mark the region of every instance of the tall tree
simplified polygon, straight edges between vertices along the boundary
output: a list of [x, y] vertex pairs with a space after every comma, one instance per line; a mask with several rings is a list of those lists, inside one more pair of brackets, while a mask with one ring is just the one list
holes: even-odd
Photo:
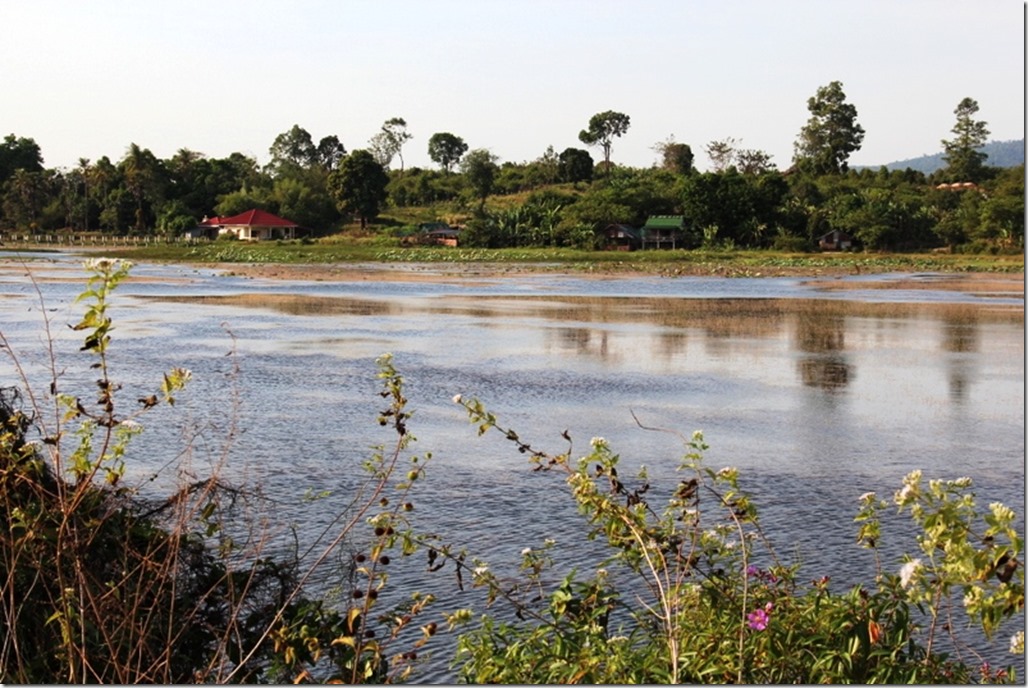
[[535, 161], [534, 165], [539, 172], [540, 180], [543, 184], [551, 184], [556, 183], [559, 178], [559, 158], [552, 144], [547, 147], [542, 156]]
[[402, 146], [414, 136], [405, 130], [407, 125], [403, 118], [395, 117], [388, 120], [382, 125], [381, 130], [369, 140], [371, 151], [379, 163], [388, 168], [394, 157], [399, 157], [401, 175], [404, 169]]
[[387, 197], [388, 174], [367, 150], [360, 149], [354, 151], [344, 158], [335, 171], [330, 174], [328, 182], [330, 192], [341, 212], [349, 212], [357, 215], [360, 221], [361, 229], [365, 229], [369, 221], [375, 218]]
[[760, 149], [741, 149], [735, 152], [736, 165], [739, 172], [745, 175], [754, 175], [763, 174], [775, 170], [775, 165], [771, 161], [771, 155]]
[[659, 162], [662, 169], [680, 174], [688, 174], [693, 170], [694, 156], [691, 147], [687, 144], [676, 142], [674, 135], [669, 135], [667, 139], [654, 145], [652, 149], [660, 156]]
[[605, 168], [609, 175], [610, 159], [610, 154], [614, 138], [621, 137], [628, 129], [630, 125], [630, 119], [628, 115], [613, 111], [607, 111], [593, 115], [590, 119], [588, 128], [579, 132], [579, 140], [583, 143], [590, 146], [599, 145], [603, 151]]
[[453, 165], [459, 162], [461, 158], [468, 150], [468, 146], [461, 137], [445, 132], [441, 132], [432, 135], [428, 143], [428, 151], [429, 157], [443, 168], [444, 172], [449, 172]]
[[7, 222], [14, 226], [28, 229], [38, 227], [42, 218], [43, 210], [50, 198], [53, 177], [44, 170], [37, 171], [19, 167], [13, 173], [4, 185], [3, 204], [3, 213]]
[[267, 177], [262, 172], [259, 167], [256, 159], [238, 152], [233, 152], [226, 158], [221, 160], [221, 164], [232, 171], [237, 179], [237, 187], [258, 185], [267, 181]]
[[163, 182], [165, 177], [162, 162], [148, 149], [142, 148], [135, 143], [131, 143], [124, 158], [119, 163], [125, 186], [135, 201], [135, 210], [134, 229], [140, 232], [153, 227], [156, 216], [156, 208], [163, 199]]
[[683, 175], [689, 174], [693, 171], [694, 155], [690, 145], [683, 143], [674, 143], [664, 149], [663, 158], [663, 165], [664, 169]]
[[499, 168], [496, 164], [497, 157], [485, 149], [476, 149], [464, 156], [461, 165], [465, 177], [479, 201], [479, 211], [484, 208], [485, 200], [491, 192]]
[[89, 206], [91, 173], [90, 162], [89, 158], [79, 157], [76, 178], [82, 187], [81, 217], [83, 230], [89, 232]]
[[277, 176], [293, 174], [301, 170], [305, 170], [312, 166], [318, 160], [318, 151], [309, 132], [298, 125], [294, 125], [290, 130], [278, 135], [269, 149], [271, 160], [269, 164], [270, 170]]
[[708, 143], [705, 147], [705, 151], [711, 163], [712, 172], [717, 173], [725, 171], [734, 164], [736, 153], [736, 148], [737, 140], [731, 137], [721, 140], [715, 140]]
[[857, 113], [856, 107], [846, 101], [841, 82], [833, 80], [829, 85], [818, 88], [815, 96], [808, 99], [808, 106], [811, 116], [807, 123], [801, 130], [794, 147], [794, 162], [816, 174], [839, 174], [847, 172], [850, 153], [860, 150], [865, 131], [856, 121]]
[[953, 181], [970, 181], [975, 182], [980, 181], [987, 154], [979, 150], [987, 142], [989, 134], [986, 122], [973, 119], [979, 110], [978, 104], [973, 98], [965, 97], [960, 102], [955, 110], [956, 122], [952, 130], [955, 138], [941, 141], [945, 152], [943, 159], [947, 162], [946, 175]]
[[43, 161], [39, 147], [33, 139], [24, 137], [16, 137], [13, 133], [4, 137], [3, 142], [0, 146], [0, 186], [18, 170], [24, 170], [28, 172], [41, 172], [43, 168]]
[[564, 150], [559, 156], [559, 177], [561, 181], [568, 182], [591, 181], [593, 176], [594, 162], [588, 151], [569, 147]]
[[327, 172], [333, 170], [343, 158], [346, 153], [345, 147], [336, 135], [329, 135], [322, 138], [319, 142], [315, 150], [315, 163]]

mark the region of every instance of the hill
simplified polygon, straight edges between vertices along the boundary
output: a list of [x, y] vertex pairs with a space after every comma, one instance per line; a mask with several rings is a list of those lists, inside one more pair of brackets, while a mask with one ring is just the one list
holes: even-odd
[[[988, 154], [986, 165], [998, 167], [1013, 167], [1025, 163], [1025, 139], [1006, 141], [993, 141], [978, 149]], [[890, 170], [901, 170], [909, 168], [928, 174], [946, 166], [942, 151], [933, 155], [927, 155], [889, 163], [884, 166]]]

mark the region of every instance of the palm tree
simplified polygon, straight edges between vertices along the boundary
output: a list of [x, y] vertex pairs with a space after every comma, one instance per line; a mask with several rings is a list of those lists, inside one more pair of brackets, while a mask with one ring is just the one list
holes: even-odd
[[83, 232], [89, 232], [89, 187], [90, 169], [89, 165], [90, 161], [88, 158], [79, 158], [77, 168], [82, 185], [83, 207]]
[[141, 232], [146, 229], [146, 214], [144, 208], [144, 201], [155, 201], [159, 162], [149, 149], [141, 149], [137, 144], [132, 143], [120, 164], [125, 178], [125, 186], [136, 201], [135, 230]]

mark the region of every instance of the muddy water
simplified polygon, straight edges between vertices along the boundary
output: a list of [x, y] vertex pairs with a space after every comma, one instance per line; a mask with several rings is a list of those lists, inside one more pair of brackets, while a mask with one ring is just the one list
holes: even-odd
[[[588, 280], [546, 275], [428, 282], [288, 282], [245, 279], [187, 267], [139, 265], [114, 301], [113, 373], [133, 396], [158, 384], [160, 371], [176, 365], [191, 369], [195, 378], [170, 417], [154, 416], [131, 464], [132, 477], [156, 491], [175, 482], [168, 446], [179, 447], [199, 475], [218, 462], [226, 474], [261, 485], [280, 518], [297, 524], [300, 542], [320, 531], [357, 481], [359, 462], [391, 437], [375, 422], [380, 406], [374, 360], [388, 351], [405, 379], [416, 453], [433, 455], [414, 511], [420, 525], [500, 566], [516, 563], [520, 550], [551, 536], [568, 549], [565, 566], [593, 567], [581, 527], [555, 476], [531, 472], [522, 456], [496, 434], [479, 438], [451, 397], [477, 397], [533, 446], [555, 452], [566, 450], [566, 430], [576, 453], [587, 453], [590, 437], [606, 437], [629, 470], [643, 463], [655, 482], [672, 478], [683, 447], [676, 435], [639, 426], [706, 435], [710, 467], [738, 466], [781, 556], [799, 561], [811, 579], [827, 573], [846, 582], [871, 579], [873, 559], [853, 544], [857, 496], [869, 490], [890, 496], [904, 474], [918, 467], [929, 477], [973, 477], [982, 503], [1000, 499], [1024, 513], [1024, 298], [945, 292], [922, 283], [917, 290], [867, 288], [855, 278], [841, 290], [797, 279], [718, 280], [705, 278]], [[79, 313], [71, 298], [81, 288], [76, 263], [58, 260], [32, 268], [41, 277], [34, 287], [17, 268], [0, 274], [0, 324], [30, 378], [46, 379], [38, 317], [49, 316], [68, 385], [88, 385], [89, 375], [76, 374], [77, 341], [65, 326]], [[438, 593], [449, 608], [466, 602], [449, 579], [426, 578], [415, 566], [394, 572], [394, 581]], [[323, 502], [303, 500], [304, 493], [332, 492]], [[446, 668], [436, 663], [427, 676], [445, 679]], [[5, 358], [0, 370], [8, 381], [16, 372]], [[895, 542], [894, 556], [917, 545]]]

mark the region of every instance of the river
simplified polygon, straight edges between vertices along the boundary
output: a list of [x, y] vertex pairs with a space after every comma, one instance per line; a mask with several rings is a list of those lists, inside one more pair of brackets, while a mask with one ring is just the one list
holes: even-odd
[[[191, 369], [193, 380], [173, 409], [157, 409], [130, 459], [128, 478], [159, 492], [179, 479], [168, 463], [184, 455], [197, 476], [216, 465], [232, 479], [260, 485], [281, 520], [297, 524], [300, 541], [326, 523], [356, 482], [357, 465], [391, 437], [375, 422], [381, 406], [375, 359], [388, 352], [405, 381], [416, 453], [433, 455], [417, 497], [417, 524], [501, 567], [514, 565], [520, 551], [551, 537], [570, 551], [567, 566], [596, 566], [578, 543], [582, 530], [555, 477], [531, 472], [524, 457], [497, 434], [478, 435], [452, 397], [477, 398], [535, 447], [559, 453], [566, 430], [580, 456], [597, 435], [607, 439], [629, 470], [643, 463], [654, 481], [671, 478], [684, 449], [676, 435], [641, 428], [639, 424], [690, 434], [701, 429], [709, 445], [708, 467], [737, 466], [781, 555], [803, 563], [805, 574], [861, 581], [873, 574], [870, 555], [854, 545], [857, 497], [868, 490], [889, 498], [907, 472], [920, 467], [927, 478], [973, 477], [981, 504], [1000, 500], [1024, 515], [1024, 296], [964, 293], [931, 288], [935, 275], [913, 275], [918, 289], [878, 287], [911, 275], [852, 276], [837, 290], [827, 280], [790, 278], [587, 278], [550, 274], [421, 280], [265, 280], [194, 266], [140, 264], [115, 294], [111, 368], [130, 400], [156, 389], [162, 371], [178, 366]], [[67, 386], [88, 383], [76, 334], [67, 328], [82, 312], [73, 299], [85, 284], [80, 255], [33, 254], [0, 260], [0, 325], [27, 376], [37, 385], [48, 383], [41, 315], [48, 317]], [[450, 579], [424, 580], [416, 570], [396, 573], [396, 582], [433, 591], [447, 604], [463, 604]], [[451, 678], [438, 661], [422, 677], [427, 681]], [[14, 381], [15, 368], [7, 356], [0, 361], [5, 386]], [[302, 495], [324, 491], [334, 496], [311, 502]], [[913, 541], [894, 545], [914, 553]], [[189, 447], [170, 456], [168, 446]]]

